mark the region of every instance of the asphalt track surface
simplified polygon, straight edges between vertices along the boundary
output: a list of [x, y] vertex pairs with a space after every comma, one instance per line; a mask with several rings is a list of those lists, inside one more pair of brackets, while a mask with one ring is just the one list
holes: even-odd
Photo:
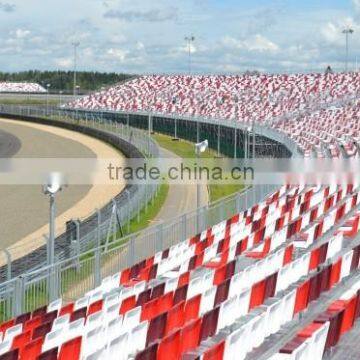
[[[47, 197], [42, 194], [42, 190], [40, 185], [0, 185], [0, 249], [10, 246], [48, 223], [48, 211], [49, 203]], [[96, 154], [87, 147], [72, 140], [30, 127], [7, 123], [0, 120], [0, 158], [34, 158], [38, 157], [55, 158], [68, 158], [72, 157], [79, 158], [95, 158]], [[68, 188], [57, 196], [57, 213], [60, 214], [71, 208], [83, 198], [89, 191], [92, 186], [86, 185], [75, 185]]]
[[0, 158], [10, 158], [12, 157], [20, 150], [21, 146], [21, 141], [14, 135], [8, 132], [6, 132], [2, 130], [0, 130]]

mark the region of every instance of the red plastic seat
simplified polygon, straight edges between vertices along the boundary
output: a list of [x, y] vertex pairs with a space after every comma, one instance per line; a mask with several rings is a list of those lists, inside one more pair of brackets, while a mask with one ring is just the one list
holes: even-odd
[[122, 315], [126, 313], [128, 311], [134, 308], [136, 304], [136, 299], [135, 295], [132, 296], [123, 300], [120, 307], [119, 314]]
[[52, 322], [48, 322], [42, 324], [33, 330], [32, 337], [33, 341], [34, 340], [38, 338], [45, 338], [46, 334], [50, 332], [52, 327]]
[[63, 344], [61, 347], [58, 359], [61, 360], [76, 360], [80, 359], [81, 347], [82, 341], [82, 337], [77, 337]]
[[150, 321], [147, 335], [146, 344], [148, 346], [154, 342], [164, 337], [166, 327], [167, 319], [167, 313], [163, 313], [152, 319]]
[[182, 301], [173, 307], [168, 313], [167, 320], [166, 329], [165, 333], [167, 335], [177, 328], [181, 328], [184, 325], [185, 321], [185, 315], [184, 311], [185, 305], [185, 301]]
[[216, 293], [215, 298], [214, 306], [216, 306], [227, 300], [229, 292], [230, 283], [231, 279], [227, 279], [229, 280], [226, 280], [219, 285], [218, 285]]
[[219, 312], [220, 306], [217, 306], [217, 307], [203, 315], [200, 334], [200, 341], [206, 340], [206, 339], [215, 335], [217, 327], [218, 322]]
[[225, 346], [225, 342], [224, 340], [222, 341], [211, 348], [204, 353], [203, 360], [222, 360], [223, 358]]
[[35, 360], [41, 353], [42, 346], [43, 342], [43, 338], [36, 338], [38, 339], [32, 341], [23, 347], [20, 351], [20, 359], [29, 360]]
[[307, 307], [308, 303], [308, 297], [310, 285], [310, 281], [306, 281], [301, 285], [298, 288], [296, 292], [296, 296], [294, 310], [294, 315], [303, 310]]
[[159, 343], [154, 343], [146, 348], [135, 356], [135, 360], [157, 360], [158, 344]]
[[18, 316], [15, 320], [15, 324], [23, 324], [31, 318], [31, 313], [29, 312]]
[[180, 330], [177, 330], [177, 331], [165, 337], [161, 342], [159, 346], [158, 351], [157, 359], [160, 360], [179, 360], [180, 355], [181, 343]]
[[1, 324], [0, 328], [0, 332], [3, 334], [5, 334], [6, 330], [11, 327], [15, 325], [15, 319], [10, 319], [12, 320], [9, 320]]
[[47, 305], [43, 306], [39, 308], [38, 308], [32, 312], [32, 318], [34, 318], [38, 316], [42, 316], [46, 314], [47, 312]]
[[69, 303], [71, 304], [68, 304], [62, 307], [59, 312], [59, 317], [63, 315], [70, 314], [73, 312], [74, 307], [74, 303]]
[[42, 321], [41, 315], [37, 317], [33, 318], [27, 321], [26, 322], [24, 325], [23, 331], [31, 330], [31, 331], [40, 325], [41, 325]]
[[190, 299], [186, 302], [184, 311], [185, 319], [185, 323], [189, 322], [189, 321], [197, 319], [199, 316], [200, 307], [201, 301], [201, 295], [198, 295]]
[[93, 302], [95, 303], [90, 304], [87, 312], [87, 316], [88, 316], [102, 310], [103, 305], [103, 301], [101, 298], [100, 300]]
[[58, 358], [58, 347], [51, 349], [45, 352], [44, 352], [38, 356], [37, 360], [57, 360]]
[[265, 297], [266, 281], [262, 280], [252, 286], [251, 293], [250, 301], [249, 310], [253, 309], [255, 307], [262, 305], [264, 302]]
[[22, 333], [14, 337], [11, 349], [22, 348], [31, 341], [31, 330], [29, 330], [27, 331]]
[[197, 319], [184, 326], [184, 327], [181, 332], [181, 353], [182, 353], [193, 350], [194, 349], [199, 345], [200, 341], [201, 323], [201, 319]]
[[19, 358], [19, 349], [13, 349], [0, 356], [0, 360], [18, 360]]

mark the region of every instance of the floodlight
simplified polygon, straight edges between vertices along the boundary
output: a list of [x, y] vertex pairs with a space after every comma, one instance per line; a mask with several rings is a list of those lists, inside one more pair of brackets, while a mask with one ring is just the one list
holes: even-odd
[[205, 141], [195, 144], [195, 146], [197, 153], [202, 153], [206, 151], [208, 147], [208, 140], [203, 140]]
[[62, 190], [62, 178], [61, 174], [57, 172], [50, 173], [48, 181], [46, 185], [44, 185], [43, 190], [44, 194], [49, 195], [54, 195], [58, 192]]

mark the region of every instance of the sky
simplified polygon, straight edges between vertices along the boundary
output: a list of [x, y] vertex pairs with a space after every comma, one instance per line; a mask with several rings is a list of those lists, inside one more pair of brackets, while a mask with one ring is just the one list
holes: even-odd
[[297, 72], [322, 70], [328, 65], [339, 70], [343, 69], [346, 56], [344, 28], [350, 26], [355, 32], [350, 37], [349, 68], [355, 68], [357, 57], [360, 65], [360, 0], [198, 0], [0, 0], [0, 71], [18, 71], [30, 69], [49, 70], [72, 70], [74, 65], [72, 42], [80, 42], [78, 53], [78, 70], [112, 71], [141, 74], [154, 73], [187, 73], [189, 68], [188, 47], [184, 37], [192, 35], [196, 38], [191, 47], [191, 67], [193, 73], [239, 73], [248, 70], [256, 70], [270, 72]]

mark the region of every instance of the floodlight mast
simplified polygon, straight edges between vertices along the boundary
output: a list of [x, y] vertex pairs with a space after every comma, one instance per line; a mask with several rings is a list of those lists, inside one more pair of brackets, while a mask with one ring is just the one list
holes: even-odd
[[192, 71], [191, 54], [191, 44], [195, 41], [195, 37], [192, 35], [184, 37], [186, 42], [187, 42], [188, 46], [189, 66], [189, 75], [191, 75]]
[[80, 43], [81, 42], [73, 42], [72, 45], [74, 48], [74, 74], [73, 87], [73, 91], [74, 101], [76, 96], [77, 76], [77, 48], [79, 47]]
[[62, 190], [60, 175], [55, 173], [56, 174], [51, 174], [49, 181], [46, 185], [43, 186], [43, 193], [49, 196], [50, 202], [49, 225], [49, 242], [48, 261], [48, 265], [53, 265], [55, 261], [55, 252], [54, 248], [55, 236], [55, 219], [56, 213], [55, 196], [58, 192]]
[[345, 67], [345, 71], [348, 72], [349, 66], [349, 36], [354, 33], [354, 30], [352, 28], [348, 27], [341, 32], [344, 34], [345, 34], [346, 42], [346, 54]]

